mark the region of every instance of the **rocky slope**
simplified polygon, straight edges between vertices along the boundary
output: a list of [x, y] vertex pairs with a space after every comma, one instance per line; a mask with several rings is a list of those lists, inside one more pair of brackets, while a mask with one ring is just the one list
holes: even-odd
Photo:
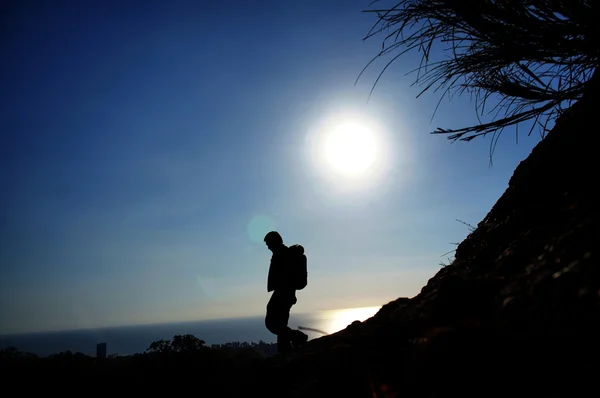
[[311, 341], [297, 357], [271, 368], [266, 395], [305, 397], [401, 397], [485, 396], [572, 397], [594, 394], [599, 371], [600, 337], [600, 272], [598, 264], [597, 184], [595, 106], [598, 90], [589, 93], [561, 117], [548, 135], [516, 169], [505, 192], [478, 226], [457, 248], [454, 262], [441, 269], [414, 298], [400, 298], [387, 304], [372, 318], [362, 323], [356, 322], [341, 332]]

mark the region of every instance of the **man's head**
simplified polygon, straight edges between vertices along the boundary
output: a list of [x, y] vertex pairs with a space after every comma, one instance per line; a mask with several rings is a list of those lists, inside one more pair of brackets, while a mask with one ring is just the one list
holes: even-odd
[[264, 240], [269, 250], [274, 251], [274, 249], [283, 245], [283, 240], [281, 236], [278, 232], [274, 231], [269, 232], [265, 235]]

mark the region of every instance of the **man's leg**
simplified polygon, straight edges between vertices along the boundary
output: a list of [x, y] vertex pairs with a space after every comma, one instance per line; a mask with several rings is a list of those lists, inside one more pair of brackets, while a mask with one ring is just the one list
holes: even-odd
[[291, 343], [292, 335], [292, 330], [287, 326], [289, 318], [291, 305], [283, 300], [274, 293], [271, 298], [267, 306], [267, 311], [265, 319], [265, 324], [268, 330], [277, 336], [277, 344], [278, 352], [283, 353], [291, 351], [292, 347]]
[[277, 336], [277, 352], [279, 353], [283, 353], [283, 354], [291, 352], [293, 349], [292, 344], [288, 336], [281, 334]]

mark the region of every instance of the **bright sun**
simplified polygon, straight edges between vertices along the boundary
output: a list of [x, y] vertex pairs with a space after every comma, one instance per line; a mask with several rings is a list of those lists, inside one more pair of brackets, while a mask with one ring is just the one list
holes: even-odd
[[357, 175], [366, 172], [375, 163], [378, 151], [376, 139], [373, 132], [361, 124], [348, 122], [336, 126], [326, 135], [323, 149], [326, 160], [335, 171], [347, 175]]

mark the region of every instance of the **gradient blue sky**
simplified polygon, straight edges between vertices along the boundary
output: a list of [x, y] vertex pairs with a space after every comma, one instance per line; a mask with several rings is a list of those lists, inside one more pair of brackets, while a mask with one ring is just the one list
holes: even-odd
[[[3, 2], [0, 41], [2, 46], [0, 128], [0, 333], [8, 333], [259, 315], [267, 302], [266, 277], [270, 256], [261, 239], [272, 227], [280, 231], [287, 243], [303, 243], [309, 259], [309, 286], [300, 293], [294, 312], [381, 305], [400, 296], [415, 296], [440, 267], [441, 256], [469, 233], [456, 218], [476, 226], [503, 192], [516, 165], [526, 157], [540, 138], [522, 136], [516, 145], [514, 131], [507, 130], [499, 142], [492, 168], [488, 164], [490, 137], [467, 143], [450, 143], [445, 137], [428, 134], [437, 127], [461, 127], [476, 120], [469, 97], [445, 101], [431, 121], [438, 97], [434, 93], [415, 99], [419, 89], [411, 86], [414, 76], [404, 74], [418, 64], [417, 54], [405, 56], [385, 74], [367, 103], [369, 91], [385, 61], [375, 63], [354, 86], [356, 76], [381, 47], [381, 37], [361, 41], [375, 20], [366, 0], [284, 2], [280, 1], [25, 1]], [[351, 180], [336, 175], [320, 158], [319, 138], [332, 122], [361, 120], [376, 131], [382, 148], [376, 168]]]

